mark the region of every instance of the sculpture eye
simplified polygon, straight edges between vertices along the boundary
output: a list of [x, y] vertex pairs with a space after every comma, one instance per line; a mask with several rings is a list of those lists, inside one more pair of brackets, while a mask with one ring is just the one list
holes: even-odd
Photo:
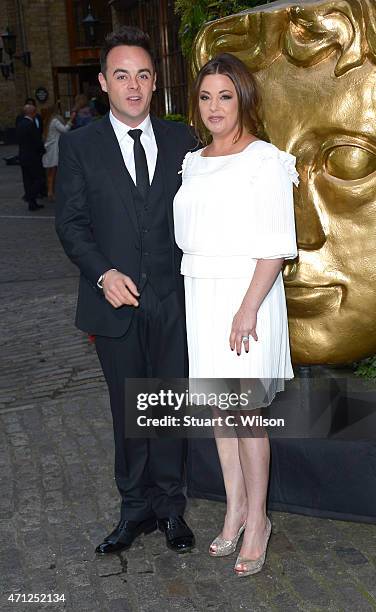
[[344, 180], [354, 180], [363, 178], [376, 171], [376, 155], [367, 149], [352, 145], [342, 145], [331, 148], [328, 153], [325, 160], [325, 167], [327, 172], [334, 177]]

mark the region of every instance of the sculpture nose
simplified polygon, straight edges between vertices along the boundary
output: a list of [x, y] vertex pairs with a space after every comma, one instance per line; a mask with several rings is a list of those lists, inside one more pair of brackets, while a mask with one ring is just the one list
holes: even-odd
[[283, 272], [283, 278], [285, 282], [290, 283], [294, 280], [297, 272], [297, 263], [296, 261], [292, 262], [288, 261], [289, 262], [284, 265]]
[[302, 179], [298, 190], [296, 190], [294, 199], [295, 209], [295, 216], [298, 248], [304, 250], [317, 250], [321, 248], [326, 241], [326, 237], [315, 199], [317, 196], [310, 183], [309, 177], [304, 176], [304, 172], [299, 172]]
[[[327, 239], [315, 200], [318, 196], [304, 171], [299, 168], [300, 182], [299, 189], [295, 190], [294, 197], [295, 221], [296, 225], [297, 243], [299, 251], [308, 251], [319, 250], [325, 243]], [[286, 283], [293, 282], [298, 271], [299, 266], [299, 262], [296, 260], [287, 262], [283, 270], [283, 278]]]

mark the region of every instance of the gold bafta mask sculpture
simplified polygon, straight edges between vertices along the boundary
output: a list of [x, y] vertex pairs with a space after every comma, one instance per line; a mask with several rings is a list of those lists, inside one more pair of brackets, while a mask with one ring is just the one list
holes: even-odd
[[272, 143], [296, 156], [300, 182], [299, 188], [295, 190], [295, 206], [299, 254], [297, 260], [287, 265], [284, 271], [293, 359], [296, 364], [337, 364], [349, 362], [376, 353], [376, 3], [372, 0], [343, 0], [309, 1], [298, 3], [276, 2], [206, 24], [197, 37], [194, 51], [193, 68], [194, 73], [209, 59], [224, 51], [233, 53], [245, 62], [255, 74], [261, 89], [263, 127]]

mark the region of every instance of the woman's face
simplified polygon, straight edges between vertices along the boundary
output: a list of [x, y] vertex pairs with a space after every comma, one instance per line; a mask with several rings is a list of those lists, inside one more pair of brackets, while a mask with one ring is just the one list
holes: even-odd
[[201, 84], [199, 95], [199, 107], [201, 118], [205, 126], [213, 136], [226, 136], [238, 131], [238, 97], [233, 83], [230, 78], [225, 75], [219, 74], [205, 76]]

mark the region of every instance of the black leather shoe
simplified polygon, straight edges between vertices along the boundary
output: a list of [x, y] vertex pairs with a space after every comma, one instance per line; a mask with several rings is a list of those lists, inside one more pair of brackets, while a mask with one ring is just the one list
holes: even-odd
[[135, 538], [142, 534], [147, 534], [157, 530], [157, 522], [155, 518], [139, 521], [121, 520], [113, 532], [104, 538], [104, 541], [96, 547], [95, 552], [99, 554], [105, 554], [117, 552], [128, 549], [130, 548]]
[[35, 211], [44, 208], [44, 205], [42, 205], [38, 203], [35, 201], [30, 201], [28, 205], [28, 207], [30, 211]]
[[178, 553], [182, 553], [190, 551], [195, 547], [195, 540], [194, 535], [182, 516], [171, 516], [162, 519], [158, 519], [158, 528], [165, 534], [167, 547]]
[[121, 519], [118, 524], [111, 533], [104, 538], [104, 542], [105, 541], [115, 542], [119, 537], [127, 522], [126, 520], [122, 519]]

